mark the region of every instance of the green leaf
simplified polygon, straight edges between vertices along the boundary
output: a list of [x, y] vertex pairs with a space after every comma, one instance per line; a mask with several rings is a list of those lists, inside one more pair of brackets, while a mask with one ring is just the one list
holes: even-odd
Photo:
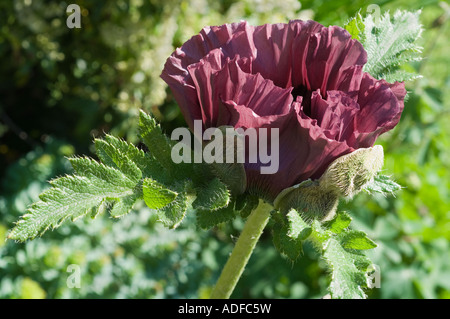
[[172, 145], [170, 140], [167, 137], [162, 131], [160, 126], [156, 122], [153, 118], [141, 110], [139, 120], [139, 125], [140, 135], [148, 149], [152, 157], [156, 159], [161, 166], [169, 173], [174, 170], [174, 163], [171, 158], [171, 149]]
[[164, 207], [169, 204], [176, 199], [178, 194], [175, 192], [166, 188], [165, 186], [161, 184], [156, 181], [149, 178], [145, 178], [143, 182], [143, 197], [146, 204], [150, 209], [159, 209]]
[[163, 183], [168, 181], [168, 177], [163, 168], [151, 155], [139, 149], [134, 145], [123, 140], [110, 135], [106, 135], [103, 140], [96, 140], [95, 142], [97, 150], [97, 154], [103, 163], [109, 166], [115, 166], [117, 160], [114, 160], [116, 153], [125, 155], [127, 160], [131, 161], [139, 168], [142, 173], [142, 177], [150, 177], [158, 181]]
[[365, 298], [366, 296], [364, 289], [367, 288], [369, 266], [372, 264], [368, 257], [364, 254], [364, 250], [375, 248], [376, 244], [366, 236], [365, 232], [348, 229], [351, 219], [346, 213], [338, 213], [333, 220], [326, 222], [322, 224], [316, 220], [312, 223], [312, 232], [310, 236], [322, 254], [331, 274], [331, 280], [329, 288], [332, 298], [339, 298], [343, 299], [354, 298]]
[[122, 215], [130, 210], [135, 202], [141, 195], [136, 181], [115, 168], [109, 167], [88, 158], [74, 158], [70, 159], [77, 175], [62, 177], [51, 181], [52, 188], [40, 195], [40, 201], [32, 205], [27, 212], [16, 224], [7, 237], [21, 242], [43, 234], [46, 230], [60, 226], [62, 222], [69, 218], [73, 220], [87, 214], [96, 215], [107, 207], [110, 203], [114, 203], [112, 210]]
[[195, 209], [209, 210], [213, 211], [227, 206], [230, 201], [230, 195], [226, 185], [221, 182], [218, 178], [214, 178], [212, 181], [203, 187], [197, 188], [197, 197], [192, 206]]
[[350, 224], [352, 219], [351, 218], [347, 213], [343, 212], [338, 212], [334, 218], [332, 220], [325, 222], [325, 227], [326, 227], [332, 232], [336, 234], [338, 234], [345, 230]]
[[331, 269], [331, 282], [329, 287], [332, 298], [347, 299], [363, 299], [367, 297], [363, 289], [367, 286], [367, 277], [366, 272], [367, 268], [371, 263], [367, 257], [357, 252], [349, 251], [343, 247], [339, 241], [334, 238], [330, 238], [324, 245], [323, 257]]
[[287, 236], [293, 239], [305, 240], [311, 234], [312, 230], [311, 226], [309, 225], [302, 219], [300, 215], [295, 209], [291, 209], [288, 213], [287, 215], [288, 223], [288, 229]]
[[227, 222], [233, 220], [236, 216], [236, 212], [231, 204], [227, 206], [213, 211], [201, 209], [197, 209], [197, 224], [200, 228], [205, 229], [209, 229], [222, 223]]
[[391, 180], [389, 176], [387, 176], [379, 174], [380, 175], [375, 176], [373, 180], [363, 188], [369, 193], [376, 192], [384, 194], [390, 194], [392, 195], [397, 191], [401, 189], [401, 186], [392, 180]]
[[302, 241], [298, 239], [293, 239], [287, 236], [286, 231], [287, 233], [287, 228], [285, 224], [276, 223], [273, 228], [273, 242], [275, 247], [279, 252], [287, 257], [292, 261], [295, 261], [299, 257], [303, 250]]
[[251, 195], [245, 194], [247, 195], [243, 195], [243, 202], [244, 207], [242, 208], [238, 206], [238, 201], [239, 197], [236, 201], [236, 204], [235, 209], [239, 211], [242, 218], [247, 218], [251, 213], [257, 207], [259, 203], [259, 197], [252, 195]]
[[128, 177], [132, 180], [136, 182], [140, 180], [142, 176], [142, 172], [138, 167], [127, 155], [104, 140], [96, 139], [95, 143], [97, 154], [104, 164], [116, 168], [122, 172]]
[[412, 12], [404, 11], [396, 11], [392, 19], [388, 12], [381, 16], [378, 23], [375, 23], [375, 19], [374, 15], [367, 15], [364, 19], [364, 29], [362, 33], [358, 34], [360, 41], [367, 52], [368, 58], [367, 62], [364, 67], [364, 71], [369, 73], [377, 79], [389, 79], [390, 82], [395, 81], [403, 81], [414, 78], [419, 76], [403, 71], [399, 72], [402, 65], [409, 62], [422, 60], [420, 55], [422, 48], [416, 43], [423, 29], [419, 21], [419, 16], [421, 11]]
[[358, 14], [347, 23], [344, 27], [348, 32], [349, 32], [353, 39], [360, 40], [360, 35], [363, 33], [365, 28], [363, 19], [360, 13], [358, 11]]
[[298, 213], [293, 209], [285, 216], [279, 212], [275, 213], [273, 216], [275, 223], [273, 227], [273, 241], [274, 245], [279, 252], [289, 258], [291, 261], [295, 261], [299, 257], [302, 252], [302, 242], [311, 232], [311, 227], [307, 226]]
[[[174, 186], [177, 195], [173, 201], [161, 208], [156, 211], [160, 221], [166, 226], [170, 228], [174, 228], [178, 227], [184, 218], [186, 214], [189, 204], [190, 204], [188, 195], [189, 181], [185, 181]], [[167, 193], [165, 199], [160, 202], [166, 201], [171, 197], [170, 193]]]
[[343, 248], [350, 249], [362, 250], [371, 249], [377, 247], [377, 245], [370, 239], [367, 236], [363, 231], [351, 230], [352, 231], [345, 232], [343, 236], [341, 237], [340, 241]]
[[185, 179], [191, 179], [194, 184], [199, 184], [212, 175], [210, 167], [204, 163], [174, 163], [171, 156], [171, 152], [174, 142], [163, 133], [161, 128], [152, 117], [141, 110], [139, 120], [139, 127], [140, 135], [148, 149], [147, 156], [151, 158], [148, 164], [143, 167], [149, 167], [145, 175], [166, 184], [171, 184], [177, 181]]
[[142, 195], [137, 193], [134, 193], [123, 197], [119, 200], [115, 199], [112, 202], [113, 205], [109, 212], [112, 217], [117, 218], [118, 218], [129, 213], [133, 207], [137, 200], [141, 199]]
[[70, 162], [74, 170], [76, 175], [86, 177], [94, 180], [96, 179], [105, 180], [115, 185], [122, 185], [126, 187], [133, 188], [139, 181], [139, 170], [134, 166], [130, 165], [130, 170], [124, 173], [119, 170], [115, 168], [104, 165], [92, 159], [85, 157], [77, 157], [75, 158], [69, 158], [69, 162]]

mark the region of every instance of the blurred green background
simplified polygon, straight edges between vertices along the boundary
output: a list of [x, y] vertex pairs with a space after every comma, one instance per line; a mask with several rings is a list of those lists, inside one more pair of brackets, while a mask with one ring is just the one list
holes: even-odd
[[[369, 4], [378, 4], [382, 10], [422, 10], [421, 21], [425, 29], [421, 41], [424, 60], [404, 67], [420, 72], [423, 77], [407, 84], [409, 95], [400, 124], [378, 140], [385, 148], [385, 174], [390, 175], [404, 187], [395, 198], [360, 194], [350, 203], [341, 202], [341, 209], [351, 212], [355, 226], [366, 231], [380, 246], [369, 254], [380, 270], [381, 286], [367, 292], [370, 298], [450, 298], [450, 101], [450, 5], [437, 1], [332, 1], [204, 0], [184, 1], [180, 0], [76, 1], [82, 9], [81, 29], [66, 28], [67, 10], [70, 1], [18, 0], [0, 2], [0, 298], [200, 298], [208, 295], [243, 225], [241, 220], [206, 231], [196, 229], [194, 216], [188, 216], [179, 229], [170, 231], [157, 222], [155, 215], [143, 205], [122, 219], [114, 220], [106, 216], [66, 223], [57, 230], [48, 232], [41, 238], [22, 244], [5, 241], [7, 231], [48, 186], [47, 180], [71, 172], [66, 156], [81, 154], [94, 156], [92, 139], [110, 133], [138, 144], [137, 115], [140, 108], [155, 115], [167, 133], [185, 123], [165, 84], [159, 77], [164, 62], [174, 49], [206, 25], [216, 25], [245, 19], [254, 24], [285, 22], [292, 18], [313, 19], [325, 25], [342, 25], [359, 11], [365, 15]], [[269, 223], [232, 297], [259, 298], [317, 298], [326, 294], [327, 276], [321, 260], [310, 245], [304, 246], [304, 254], [294, 265], [277, 253], [272, 244]], [[67, 281], [72, 273], [67, 270], [71, 263], [80, 266], [81, 288], [69, 288]]]

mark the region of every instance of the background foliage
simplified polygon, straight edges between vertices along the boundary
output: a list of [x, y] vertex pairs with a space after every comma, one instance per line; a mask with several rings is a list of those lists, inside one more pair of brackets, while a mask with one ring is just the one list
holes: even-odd
[[[77, 154], [94, 156], [92, 139], [107, 132], [137, 143], [138, 110], [142, 108], [158, 118], [166, 132], [185, 124], [163, 81], [158, 78], [164, 62], [174, 49], [206, 25], [214, 25], [246, 19], [253, 24], [284, 22], [294, 18], [314, 19], [325, 25], [333, 24], [342, 25], [359, 11], [364, 15], [370, 4], [380, 4], [381, 11], [401, 9], [414, 10], [422, 8], [421, 20], [425, 29], [421, 40], [424, 60], [410, 63], [404, 70], [418, 72], [423, 77], [408, 83], [409, 96], [398, 128], [379, 139], [385, 150], [385, 173], [405, 187], [395, 198], [360, 194], [352, 202], [340, 204], [342, 210], [350, 212], [354, 223], [380, 245], [369, 256], [381, 270], [381, 287], [368, 291], [369, 298], [450, 298], [450, 265], [448, 258], [450, 247], [450, 125], [450, 81], [448, 48], [450, 8], [447, 3], [436, 1], [329, 1], [207, 0], [181, 1], [134, 0], [109, 2], [77, 1], [82, 9], [82, 29], [69, 29], [65, 26], [67, 1], [19, 0], [1, 2], [0, 10], [0, 298], [155, 298], [204, 297], [208, 295], [243, 225], [241, 220], [206, 231], [197, 229], [190, 214], [177, 231], [166, 229], [143, 203], [134, 212], [119, 220], [113, 220], [105, 216], [68, 223], [36, 240], [21, 244], [4, 240], [8, 229], [48, 185], [47, 180], [70, 172], [70, 165], [65, 157]], [[276, 251], [271, 240], [269, 225], [256, 248], [248, 266], [232, 297], [271, 298], [317, 298], [326, 294], [327, 278], [323, 265], [312, 248], [305, 244], [304, 255], [293, 265]], [[67, 267], [73, 263], [81, 267], [81, 288], [69, 288], [66, 283], [68, 276]]]

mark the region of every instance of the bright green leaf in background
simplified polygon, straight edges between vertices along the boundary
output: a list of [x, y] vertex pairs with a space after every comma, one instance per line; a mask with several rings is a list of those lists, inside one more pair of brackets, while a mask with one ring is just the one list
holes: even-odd
[[400, 81], [406, 81], [414, 79], [420, 76], [406, 71], [400, 68], [405, 64], [414, 61], [420, 61], [422, 49], [417, 43], [417, 39], [420, 37], [423, 30], [419, 20], [420, 11], [412, 12], [398, 10], [392, 15], [388, 12], [378, 18], [373, 14], [369, 14], [362, 19], [360, 12], [345, 25], [345, 29], [356, 39], [361, 42], [364, 48], [367, 52], [367, 62], [364, 67], [364, 71], [369, 73], [377, 79], [384, 79], [389, 82]]

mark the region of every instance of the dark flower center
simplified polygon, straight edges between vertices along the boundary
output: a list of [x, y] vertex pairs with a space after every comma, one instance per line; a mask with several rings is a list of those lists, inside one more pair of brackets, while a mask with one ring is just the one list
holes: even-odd
[[291, 93], [295, 101], [298, 96], [299, 96], [303, 97], [302, 104], [303, 108], [303, 112], [308, 116], [311, 117], [311, 99], [312, 91], [308, 90], [308, 88], [307, 87], [303, 85], [299, 85], [293, 89]]

